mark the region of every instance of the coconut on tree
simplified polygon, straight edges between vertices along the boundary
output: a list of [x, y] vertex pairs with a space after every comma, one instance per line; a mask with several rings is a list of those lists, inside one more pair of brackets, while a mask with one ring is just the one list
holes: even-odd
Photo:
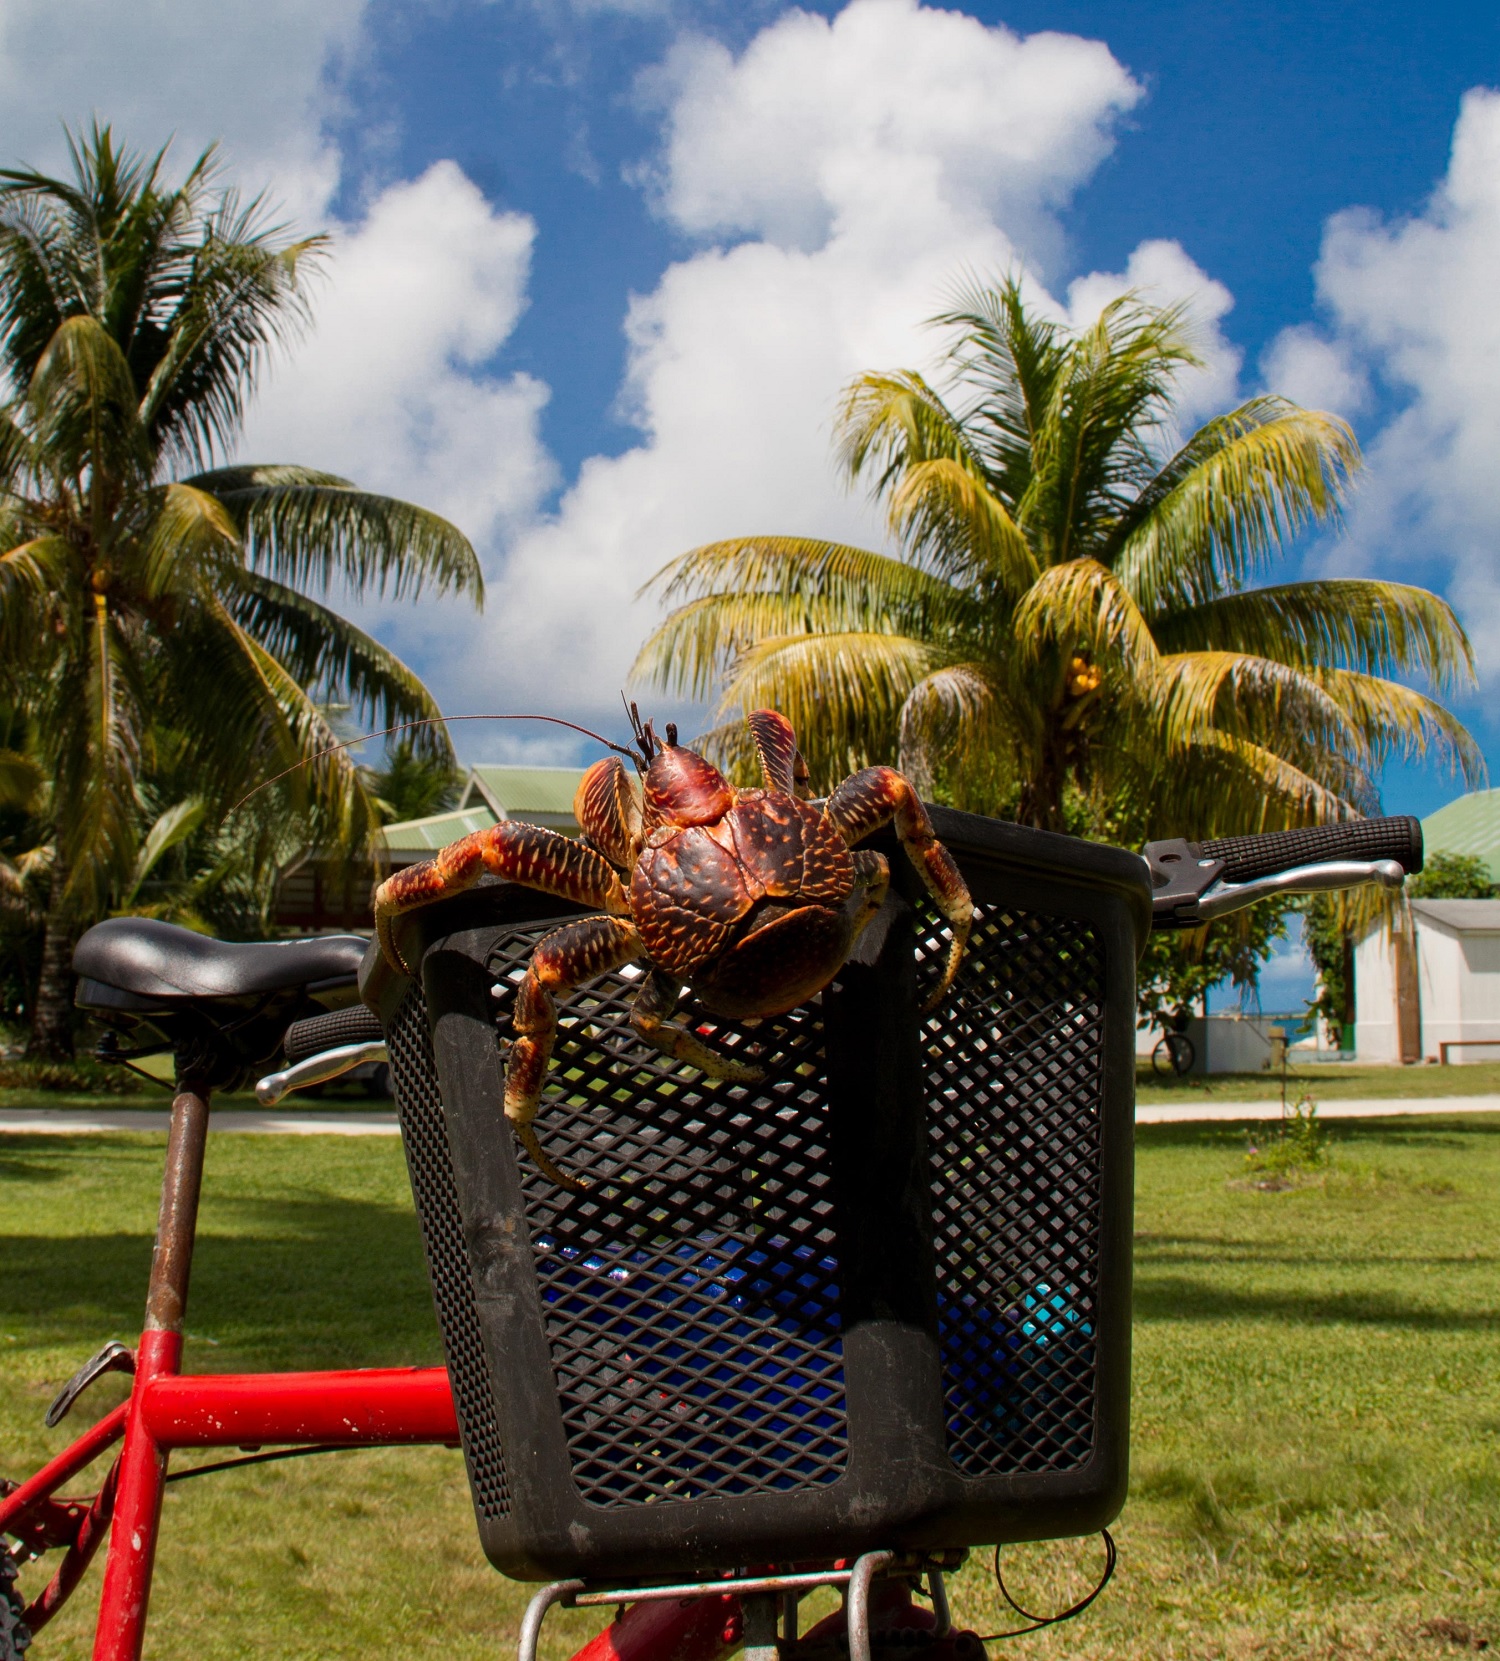
[[[134, 155], [98, 126], [71, 145], [71, 179], [19, 168], [0, 172], [0, 357], [12, 395], [0, 418], [0, 694], [26, 712], [46, 785], [52, 848], [42, 972], [33, 1016], [32, 1053], [51, 1056], [71, 1050], [69, 955], [76, 935], [138, 865], [144, 831], [142, 786], [156, 731], [168, 728], [210, 814], [221, 813], [254, 782], [305, 762], [281, 787], [281, 811], [302, 814], [312, 834], [353, 846], [378, 816], [349, 753], [319, 754], [335, 740], [324, 706], [338, 700], [382, 726], [438, 714], [429, 692], [399, 659], [315, 594], [413, 596], [424, 590], [482, 596], [480, 568], [467, 538], [439, 516], [310, 467], [227, 464], [259, 369], [307, 321], [306, 275], [325, 253], [325, 238], [288, 236], [258, 199], [246, 202], [223, 182], [210, 150], [174, 185], [165, 178], [165, 154]], [[449, 755], [442, 727], [429, 727], [416, 740], [429, 754]]]
[[894, 759], [928, 794], [1028, 824], [1127, 840], [1271, 829], [1375, 810], [1379, 767], [1392, 755], [1440, 757], [1474, 780], [1484, 767], [1473, 739], [1441, 702], [1393, 677], [1420, 677], [1439, 693], [1472, 680], [1470, 643], [1446, 602], [1417, 586], [1355, 578], [1266, 584], [1263, 579], [1300, 531], [1335, 523], [1360, 457], [1346, 423], [1275, 396], [1256, 397], [1177, 440], [1172, 408], [1177, 378], [1200, 363], [1184, 313], [1125, 294], [1078, 331], [1042, 315], [1010, 279], [966, 290], [935, 323], [950, 333], [938, 384], [914, 372], [863, 374], [846, 389], [836, 425], [841, 467], [884, 504], [895, 553], [788, 535], [741, 537], [697, 548], [670, 562], [651, 584], [673, 609], [643, 647], [635, 672], [676, 693], [715, 699], [726, 754], [739, 712], [769, 703], [783, 710], [802, 734], [816, 782], [826, 784], [858, 766]]

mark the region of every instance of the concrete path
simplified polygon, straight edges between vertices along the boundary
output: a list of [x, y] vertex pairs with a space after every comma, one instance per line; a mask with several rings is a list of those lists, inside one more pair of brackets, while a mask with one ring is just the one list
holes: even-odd
[[[1356, 1118], [1500, 1111], [1500, 1094], [1447, 1097], [1344, 1099], [1318, 1101], [1318, 1119]], [[1137, 1105], [1136, 1123], [1176, 1123], [1279, 1119], [1280, 1099], [1256, 1101], [1220, 1101]]]
[[[352, 1136], [400, 1134], [395, 1112], [345, 1113], [280, 1113], [268, 1111], [226, 1109], [211, 1112], [210, 1131], [284, 1135], [331, 1135]], [[0, 1109], [0, 1133], [81, 1134], [118, 1131], [166, 1132], [170, 1116], [164, 1111], [119, 1109], [88, 1110]]]
[[[340, 1113], [282, 1113], [231, 1109], [213, 1112], [210, 1125], [213, 1131], [274, 1135], [395, 1135], [400, 1132], [394, 1112]], [[89, 1134], [118, 1131], [165, 1132], [169, 1122], [167, 1112], [147, 1110], [100, 1110], [0, 1109], [0, 1133]], [[1500, 1111], [1500, 1094], [1449, 1097], [1350, 1099], [1318, 1103], [1320, 1119], [1379, 1117]], [[1137, 1123], [1183, 1123], [1276, 1119], [1279, 1115], [1279, 1101], [1215, 1101], [1140, 1105], [1136, 1114]]]

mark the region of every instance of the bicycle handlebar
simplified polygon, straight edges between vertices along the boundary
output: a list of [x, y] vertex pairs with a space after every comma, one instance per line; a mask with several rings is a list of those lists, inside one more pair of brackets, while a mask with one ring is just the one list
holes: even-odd
[[1275, 893], [1311, 892], [1352, 887], [1371, 882], [1398, 888], [1406, 876], [1422, 871], [1423, 843], [1420, 822], [1409, 816], [1395, 816], [1257, 835], [1190, 841], [1176, 839], [1148, 844], [1144, 851], [1153, 879], [1153, 926], [1158, 929], [1194, 927]]
[[283, 1041], [283, 1051], [288, 1062], [295, 1064], [310, 1056], [335, 1048], [352, 1044], [384, 1042], [384, 1035], [379, 1021], [374, 1013], [363, 1005], [356, 1005], [295, 1022], [287, 1028]]
[[1423, 840], [1420, 822], [1414, 817], [1401, 816], [1353, 821], [1249, 836], [1208, 839], [1201, 843], [1202, 857], [1223, 862], [1222, 880], [1239, 883], [1299, 866], [1347, 860], [1395, 860], [1409, 876], [1423, 869]]
[[386, 1061], [385, 1037], [377, 1017], [362, 1004], [294, 1022], [283, 1037], [283, 1050], [289, 1064], [284, 1069], [261, 1078], [256, 1085], [256, 1096], [262, 1107], [274, 1106], [291, 1092], [330, 1080], [366, 1062]]

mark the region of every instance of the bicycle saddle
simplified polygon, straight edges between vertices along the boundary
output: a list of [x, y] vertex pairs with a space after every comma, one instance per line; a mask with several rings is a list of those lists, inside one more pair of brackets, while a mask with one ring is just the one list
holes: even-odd
[[272, 942], [232, 943], [211, 938], [182, 927], [151, 919], [115, 918], [94, 925], [80, 938], [73, 954], [73, 967], [81, 982], [77, 999], [81, 1005], [118, 1004], [118, 998], [99, 996], [107, 990], [153, 1000], [230, 998], [298, 989], [315, 990], [328, 983], [353, 983], [369, 942], [356, 935], [337, 935]]

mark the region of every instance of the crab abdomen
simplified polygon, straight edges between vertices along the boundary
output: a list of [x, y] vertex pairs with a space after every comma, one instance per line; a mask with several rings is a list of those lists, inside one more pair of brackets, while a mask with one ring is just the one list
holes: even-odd
[[778, 1015], [798, 1006], [828, 985], [844, 963], [858, 929], [853, 907], [803, 904], [787, 909], [782, 915], [752, 931], [689, 977], [689, 983], [700, 1002], [710, 1011], [734, 1018]]

